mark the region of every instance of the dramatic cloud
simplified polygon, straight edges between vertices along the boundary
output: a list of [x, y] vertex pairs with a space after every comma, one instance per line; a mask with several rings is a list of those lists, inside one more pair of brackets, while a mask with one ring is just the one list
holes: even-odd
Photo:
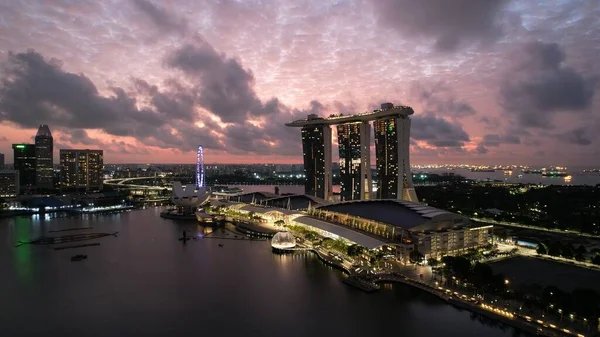
[[394, 28], [405, 37], [424, 37], [432, 39], [437, 50], [444, 51], [452, 51], [464, 44], [475, 42], [491, 42], [503, 34], [501, 23], [503, 11], [509, 0], [422, 0], [418, 1], [408, 0], [371, 0], [379, 17], [379, 21], [381, 25]]
[[191, 80], [197, 82], [199, 92], [199, 103], [204, 107], [217, 115], [224, 122], [243, 122], [250, 117], [256, 117], [278, 113], [277, 105], [270, 103], [263, 104], [257, 96], [253, 88], [254, 82], [254, 77], [251, 71], [244, 69], [238, 61], [218, 52], [204, 40], [199, 39], [195, 45], [188, 44], [170, 53], [165, 62], [167, 66], [181, 70]]
[[496, 147], [502, 144], [520, 144], [521, 142], [520, 137], [513, 135], [508, 134], [506, 135], [490, 134], [486, 134], [483, 138], [481, 145], [492, 147]]
[[414, 85], [412, 89], [413, 93], [423, 105], [425, 112], [432, 112], [439, 116], [458, 117], [456, 118], [464, 117], [476, 114], [475, 109], [469, 104], [461, 100], [457, 99], [446, 84], [439, 82], [427, 87], [421, 84]]
[[[110, 135], [134, 137], [140, 141], [164, 148], [181, 147], [185, 149], [194, 149], [194, 144], [189, 144], [188, 139], [198, 140], [198, 135], [181, 133], [181, 129], [172, 127], [180, 123], [193, 123], [197, 118], [190, 113], [177, 113], [185, 110], [188, 106], [178, 107], [178, 97], [160, 100], [162, 94], [155, 88], [149, 86], [154, 106], [138, 108], [137, 98], [129, 96], [123, 88], [111, 88], [112, 96], [106, 97], [100, 94], [94, 83], [83, 74], [76, 74], [63, 71], [60, 62], [54, 59], [47, 61], [37, 52], [31, 50], [24, 53], [10, 53], [3, 69], [3, 77], [0, 89], [0, 116], [3, 120], [12, 122], [23, 127], [34, 128], [43, 123], [59, 127], [81, 129], [98, 129]], [[201, 141], [215, 148], [221, 147], [206, 132]], [[193, 133], [198, 130], [186, 130]]]
[[500, 101], [506, 113], [515, 115], [517, 123], [523, 127], [547, 128], [553, 128], [552, 116], [559, 112], [584, 112], [590, 108], [596, 89], [596, 79], [587, 77], [565, 64], [565, 54], [558, 44], [552, 43], [533, 42], [525, 45], [522, 49], [517, 51], [515, 56], [512, 60], [512, 70], [506, 74], [500, 90]]
[[412, 119], [412, 127], [411, 134], [413, 139], [424, 141], [433, 146], [438, 147], [462, 147], [465, 143], [470, 141], [469, 135], [466, 133], [460, 125], [449, 122], [444, 119], [436, 117], [432, 115], [414, 115]]
[[150, 21], [164, 32], [175, 32], [181, 34], [185, 34], [188, 28], [185, 20], [177, 17], [171, 13], [164, 10], [164, 9], [157, 6], [150, 1], [146, 0], [132, 0], [133, 4], [144, 14], [145, 14]]
[[592, 142], [589, 137], [589, 132], [585, 127], [580, 127], [558, 135], [558, 138], [562, 141], [566, 142], [570, 144], [583, 145], [590, 145]]

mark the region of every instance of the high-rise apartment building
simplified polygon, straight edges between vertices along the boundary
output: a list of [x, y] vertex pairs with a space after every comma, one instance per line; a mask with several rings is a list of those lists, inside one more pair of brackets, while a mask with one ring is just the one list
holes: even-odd
[[60, 185], [61, 189], [74, 189], [78, 190], [83, 189], [87, 191], [100, 191], [103, 187], [103, 150], [92, 150], [60, 149]]
[[370, 124], [367, 122], [358, 122], [337, 125], [337, 134], [339, 150], [340, 184], [341, 189], [340, 196], [341, 201], [356, 200], [365, 200], [371, 198], [372, 183], [370, 164]]
[[394, 116], [396, 117], [379, 119], [374, 121], [375, 140], [376, 152], [376, 166], [378, 178], [377, 191], [377, 199], [399, 199], [416, 202], [418, 201], [413, 185], [409, 157], [410, 135], [410, 119], [406, 116]]
[[304, 170], [306, 179], [305, 184], [305, 194], [328, 200], [330, 199], [332, 192], [331, 153], [331, 147], [332, 137], [331, 128], [327, 125], [315, 125], [302, 128], [302, 142], [303, 148]]
[[35, 145], [31, 144], [13, 144], [12, 146], [14, 153], [14, 170], [19, 171], [19, 179], [20, 191], [21, 193], [31, 189], [35, 186], [36, 172], [36, 158]]
[[20, 189], [19, 175], [19, 171], [15, 170], [0, 170], [0, 198], [15, 197], [19, 195]]
[[53, 138], [49, 128], [47, 125], [40, 125], [37, 133], [35, 137], [36, 174], [36, 180], [35, 184], [37, 188], [44, 189], [54, 189], [53, 176]]

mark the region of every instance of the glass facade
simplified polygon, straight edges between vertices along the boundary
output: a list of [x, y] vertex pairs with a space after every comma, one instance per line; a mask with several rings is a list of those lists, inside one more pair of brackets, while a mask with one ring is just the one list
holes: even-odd
[[14, 169], [19, 171], [19, 176], [20, 192], [31, 190], [35, 186], [36, 176], [36, 156], [35, 145], [31, 144], [13, 144], [14, 156]]
[[398, 146], [397, 123], [396, 118], [390, 118], [388, 119], [381, 119], [374, 121], [375, 140], [376, 152], [376, 166], [378, 178], [377, 189], [377, 199], [399, 199], [398, 190]]
[[87, 191], [97, 191], [102, 190], [103, 184], [103, 150], [80, 150], [60, 149], [60, 187], [70, 189], [84, 189]]
[[302, 139], [305, 180], [305, 194], [328, 200], [331, 195], [332, 186], [331, 173], [331, 130], [329, 126], [313, 126], [302, 128]]
[[342, 124], [337, 126], [337, 133], [339, 148], [340, 185], [341, 189], [340, 197], [341, 201], [354, 200], [360, 200], [362, 195], [361, 190], [361, 128], [359, 123], [353, 123], [351, 124]]
[[36, 176], [36, 180], [35, 184], [37, 188], [48, 189], [54, 189], [53, 176], [53, 138], [47, 125], [41, 125], [35, 137]]

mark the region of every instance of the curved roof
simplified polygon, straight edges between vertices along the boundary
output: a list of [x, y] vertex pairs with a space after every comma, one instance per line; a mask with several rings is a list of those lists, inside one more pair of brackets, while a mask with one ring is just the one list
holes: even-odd
[[373, 249], [386, 244], [386, 242], [375, 238], [354, 230], [350, 228], [334, 224], [307, 216], [301, 216], [294, 219], [295, 222], [320, 229], [339, 236], [356, 243], [368, 249]]
[[418, 203], [401, 200], [382, 199], [378, 200], [363, 200], [349, 201], [317, 207], [317, 209], [346, 214], [396, 226], [411, 231], [422, 231], [437, 230], [454, 227], [459, 224], [463, 226], [467, 220], [463, 216], [422, 204]]

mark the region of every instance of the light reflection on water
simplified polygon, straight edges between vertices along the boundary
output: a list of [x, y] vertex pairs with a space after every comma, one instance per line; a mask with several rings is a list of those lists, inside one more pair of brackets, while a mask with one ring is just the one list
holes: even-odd
[[[399, 328], [405, 336], [509, 337], [512, 331], [472, 320], [471, 313], [458, 310], [427, 294], [408, 287], [387, 285], [378, 293], [366, 294], [342, 284], [342, 272], [324, 265], [313, 253], [273, 255], [269, 241], [231, 240], [235, 233], [225, 234], [232, 227], [212, 228], [191, 223], [181, 223], [159, 218], [160, 209], [145, 209], [118, 214], [42, 218], [24, 217], [0, 220], [0, 254], [2, 303], [8, 308], [0, 317], [2, 336], [175, 336], [188, 336], [191, 330], [199, 334], [226, 336], [301, 336], [314, 335], [373, 336], [398, 334]], [[119, 232], [119, 236], [92, 240], [100, 246], [55, 251], [51, 246], [13, 246], [20, 239], [30, 240], [54, 230], [73, 227], [95, 227], [87, 232]], [[183, 244], [178, 239], [184, 230], [193, 235], [203, 234], [209, 236]], [[81, 262], [69, 262], [73, 254], [87, 254], [90, 258]], [[219, 234], [231, 239], [218, 239]]]

